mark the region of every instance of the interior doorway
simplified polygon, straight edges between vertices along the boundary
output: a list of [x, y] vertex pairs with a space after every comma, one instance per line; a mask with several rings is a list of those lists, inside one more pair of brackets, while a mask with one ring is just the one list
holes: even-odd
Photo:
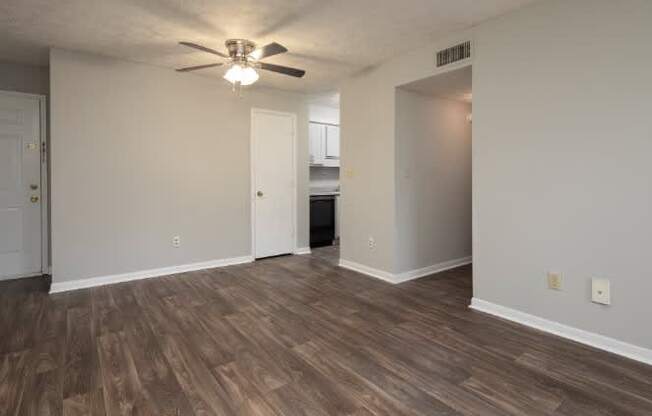
[[339, 260], [339, 238], [341, 231], [341, 223], [340, 156], [341, 143], [339, 93], [334, 92], [316, 96], [310, 98], [309, 109], [309, 151], [310, 193], [310, 245], [313, 255], [337, 264]]
[[252, 252], [255, 259], [294, 253], [295, 249], [296, 221], [296, 114], [260, 109], [253, 109], [251, 130], [252, 204]]
[[48, 258], [47, 233], [47, 162], [45, 150], [45, 96], [8, 92], [0, 92], [0, 280], [37, 276], [47, 273]]
[[468, 65], [400, 86], [396, 90], [396, 181], [397, 255], [396, 267], [398, 275], [403, 279], [424, 276], [471, 263], [472, 259], [472, 102], [472, 67]]

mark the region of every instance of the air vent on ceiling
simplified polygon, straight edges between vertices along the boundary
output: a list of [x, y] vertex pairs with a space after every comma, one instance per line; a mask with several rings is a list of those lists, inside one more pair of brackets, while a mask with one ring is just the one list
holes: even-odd
[[462, 43], [437, 52], [437, 67], [448, 65], [471, 57], [471, 41], [466, 42]]

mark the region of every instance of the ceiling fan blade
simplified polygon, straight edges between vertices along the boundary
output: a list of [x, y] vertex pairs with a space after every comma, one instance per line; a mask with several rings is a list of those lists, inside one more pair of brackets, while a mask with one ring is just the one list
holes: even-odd
[[287, 52], [287, 48], [275, 42], [274, 42], [259, 48], [258, 48], [251, 52], [248, 56], [256, 60], [259, 60], [271, 56]]
[[187, 72], [201, 69], [215, 67], [223, 65], [223, 63], [212, 63], [214, 64], [209, 64], [196, 66], [181, 68], [175, 70], [178, 72]]
[[217, 55], [225, 58], [229, 58], [229, 56], [228, 55], [210, 48], [204, 46], [189, 42], [187, 42], [183, 41], [178, 44], [186, 46], [205, 52]]
[[296, 77], [300, 78], [304, 76], [306, 71], [304, 70], [283, 66], [266, 63], [259, 63], [261, 69], [279, 73]]

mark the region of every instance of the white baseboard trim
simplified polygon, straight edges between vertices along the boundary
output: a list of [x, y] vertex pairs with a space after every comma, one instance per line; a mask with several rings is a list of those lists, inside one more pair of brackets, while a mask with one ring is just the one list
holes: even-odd
[[39, 277], [43, 275], [43, 273], [41, 272], [31, 272], [33, 273], [16, 274], [14, 275], [0, 276], [0, 281], [4, 281], [20, 279], [26, 278]]
[[472, 263], [472, 256], [468, 256], [462, 258], [450, 260], [433, 265], [418, 269], [400, 273], [395, 275], [395, 283], [400, 283], [416, 279], [458, 267], [470, 264]]
[[400, 273], [391, 273], [377, 269], [372, 268], [355, 262], [340, 259], [339, 263], [340, 267], [348, 269], [386, 281], [393, 284], [398, 284], [423, 277], [440, 272], [472, 263], [472, 257], [463, 257], [465, 258], [456, 259], [440, 263], [423, 268]]
[[304, 247], [300, 248], [296, 248], [293, 254], [298, 255], [304, 255], [311, 254], [311, 248], [309, 247]]
[[104, 276], [70, 281], [58, 282], [52, 282], [50, 290], [50, 294], [100, 286], [131, 281], [151, 278], [175, 274], [187, 272], [247, 263], [254, 261], [252, 255], [232, 258], [222, 259], [168, 267]]
[[343, 268], [358, 272], [372, 277], [383, 280], [390, 283], [395, 283], [393, 279], [394, 275], [391, 273], [376, 269], [354, 262], [346, 260], [340, 259], [339, 262], [339, 266]]
[[652, 365], [652, 350], [634, 345], [608, 337], [569, 326], [532, 315], [513, 309], [489, 302], [476, 298], [472, 298], [470, 308], [549, 333], [593, 347], [635, 360], [641, 362]]

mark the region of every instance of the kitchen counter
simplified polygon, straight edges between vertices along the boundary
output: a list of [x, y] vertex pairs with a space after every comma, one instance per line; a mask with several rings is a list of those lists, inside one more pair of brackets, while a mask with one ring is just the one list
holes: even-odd
[[341, 192], [337, 191], [311, 191], [310, 194], [310, 196], [339, 196]]
[[329, 187], [323, 186], [325, 187], [311, 187], [310, 190], [310, 196], [339, 196], [340, 192], [339, 187], [333, 187], [327, 186]]

